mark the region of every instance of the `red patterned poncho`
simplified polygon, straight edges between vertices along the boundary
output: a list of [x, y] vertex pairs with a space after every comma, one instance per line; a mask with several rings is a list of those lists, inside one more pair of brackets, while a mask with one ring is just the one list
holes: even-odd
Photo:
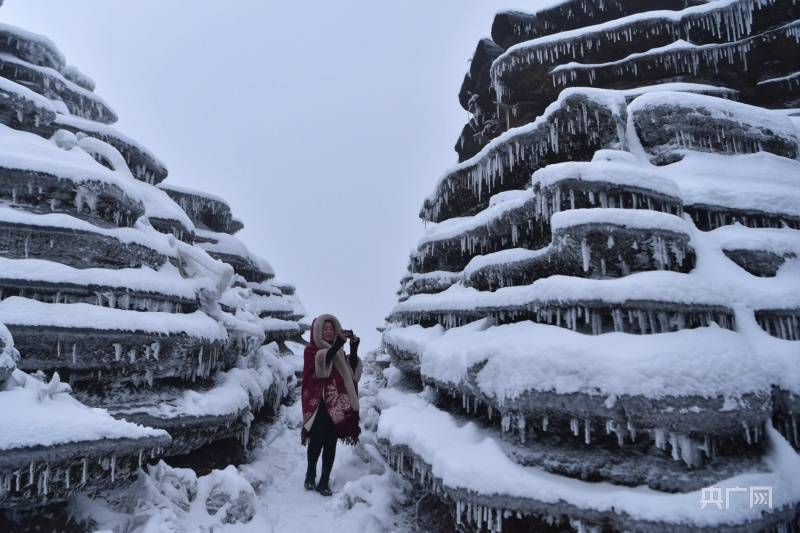
[[359, 422], [359, 407], [357, 385], [361, 372], [361, 361], [353, 372], [348, 357], [341, 349], [336, 355], [331, 366], [325, 366], [325, 355], [332, 345], [322, 339], [322, 327], [327, 320], [333, 324], [337, 337], [342, 330], [340, 323], [333, 315], [319, 315], [312, 324], [310, 336], [312, 342], [305, 348], [301, 395], [303, 418], [303, 427], [301, 433], [301, 443], [305, 444], [318, 409], [323, 398], [339, 439], [348, 444], [356, 444], [360, 433]]

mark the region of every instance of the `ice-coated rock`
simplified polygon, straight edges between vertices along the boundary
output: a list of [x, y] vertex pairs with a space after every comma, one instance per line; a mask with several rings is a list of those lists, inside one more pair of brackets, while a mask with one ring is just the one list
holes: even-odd
[[[453, 506], [453, 522], [468, 530], [538, 530], [549, 527], [595, 530], [677, 531], [790, 529], [797, 526], [800, 490], [792, 478], [800, 471], [797, 407], [800, 396], [800, 197], [799, 130], [793, 114], [798, 101], [798, 4], [790, 0], [659, 1], [655, 2], [566, 0], [535, 13], [503, 12], [496, 16], [490, 39], [480, 41], [458, 97], [471, 116], [456, 146], [460, 162], [439, 178], [419, 214], [428, 223], [398, 288], [399, 299], [383, 329], [383, 347], [392, 359], [392, 387], [385, 391], [378, 431], [388, 461], [401, 473]], [[781, 488], [783, 496], [768, 509], [757, 509], [744, 498], [719, 513], [700, 511], [703, 488], [737, 486], [756, 464], [766, 465], [752, 482]]]

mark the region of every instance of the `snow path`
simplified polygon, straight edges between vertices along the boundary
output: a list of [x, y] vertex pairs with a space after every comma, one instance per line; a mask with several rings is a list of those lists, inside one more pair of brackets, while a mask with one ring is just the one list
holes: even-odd
[[[77, 498], [72, 507], [78, 517], [95, 521], [99, 531], [122, 531], [126, 533], [273, 533], [359, 533], [406, 532], [415, 530], [408, 505], [410, 485], [390, 468], [376, 448], [376, 429], [379, 415], [375, 407], [378, 392], [384, 385], [381, 371], [365, 360], [365, 371], [360, 385], [362, 434], [358, 446], [349, 446], [339, 443], [331, 479], [332, 498], [304, 489], [307, 448], [300, 445], [302, 418], [298, 384], [295, 404], [282, 407], [278, 416], [256, 439], [249, 463], [228, 467], [198, 478], [191, 470], [172, 468], [163, 463], [151, 468], [131, 487], [95, 500], [84, 497]], [[220, 489], [233, 500], [233, 506], [227, 504], [218, 512], [208, 507], [207, 498]], [[283, 358], [288, 365], [297, 368], [297, 355]], [[322, 469], [319, 461], [316, 473]]]
[[[254, 520], [251, 528], [237, 528], [238, 531], [281, 532], [321, 532], [385, 531], [383, 517], [385, 495], [372, 493], [379, 501], [362, 501], [361, 494], [367, 484], [373, 490], [373, 484], [390, 484], [390, 476], [383, 476], [378, 472], [383, 469], [378, 464], [369, 464], [375, 457], [367, 457], [367, 462], [360, 455], [372, 445], [366, 444], [359, 448], [338, 444], [330, 488], [334, 491], [334, 497], [323, 497], [315, 491], [306, 491], [303, 486], [306, 468], [306, 448], [300, 446], [301, 409], [298, 402], [284, 409], [281, 419], [263, 439], [255, 453], [264, 455], [260, 460], [240, 468], [243, 474], [252, 481], [261, 481], [259, 500], [263, 522]], [[319, 475], [321, 459], [317, 469]]]
[[[378, 414], [374, 407], [377, 392], [382, 387], [377, 374], [368, 366], [360, 383], [362, 435], [358, 446], [338, 445], [331, 480], [332, 497], [323, 497], [315, 491], [307, 491], [303, 486], [307, 464], [307, 448], [300, 445], [302, 415], [299, 397], [295, 403], [282, 409], [280, 417], [269, 429], [254, 450], [255, 462], [240, 467], [240, 471], [256, 488], [259, 495], [259, 516], [245, 527], [239, 526], [236, 531], [271, 533], [295, 532], [310, 533], [408, 531], [410, 527], [403, 516], [396, 514], [394, 507], [403, 499], [404, 482], [385, 462], [376, 447], [375, 430]], [[321, 458], [316, 468], [318, 477], [321, 470]]]

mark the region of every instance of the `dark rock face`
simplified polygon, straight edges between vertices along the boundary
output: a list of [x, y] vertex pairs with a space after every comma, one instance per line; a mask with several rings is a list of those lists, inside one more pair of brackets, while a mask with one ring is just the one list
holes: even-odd
[[667, 164], [681, 158], [676, 152], [682, 149], [698, 150], [726, 154], [750, 153], [765, 151], [791, 159], [796, 159], [800, 153], [796, 138], [784, 136], [779, 132], [772, 131], [767, 125], [742, 121], [740, 117], [729, 117], [712, 115], [713, 111], [699, 103], [697, 106], [674, 103], [669, 105], [645, 106], [636, 109], [632, 118], [639, 139], [655, 164]]
[[161, 188], [189, 214], [195, 224], [206, 230], [233, 234], [243, 227], [241, 223], [233, 217], [229, 207], [225, 202], [218, 198], [199, 195], [186, 190], [172, 188], [166, 185]]
[[[792, 107], [797, 100], [797, 85], [789, 80], [798, 70], [798, 44], [795, 38], [796, 6], [791, 0], [777, 0], [768, 6], [749, 0], [721, 4], [667, 0], [647, 3], [620, 0], [598, 4], [581, 0], [567, 2], [532, 15], [516, 12], [503, 12], [496, 16], [492, 31], [493, 54], [503, 51], [491, 64], [491, 84], [480, 83], [469, 74], [459, 97], [465, 109], [473, 113], [475, 124], [491, 125], [490, 131], [498, 131], [528, 123], [541, 113], [562, 89], [569, 86], [591, 86], [605, 88], [626, 89], [667, 82], [687, 82], [725, 87], [736, 91], [731, 97], [754, 105]], [[460, 161], [467, 160], [492, 138], [482, 130], [467, 124], [456, 146]], [[485, 54], [480, 54], [478, 65], [485, 63]], [[659, 9], [674, 11], [666, 17]]]
[[137, 243], [125, 243], [107, 234], [95, 234], [89, 231], [48, 225], [34, 226], [12, 222], [6, 223], [0, 222], [1, 231], [0, 244], [6, 251], [5, 257], [20, 259], [33, 257], [56, 261], [77, 268], [132, 268], [144, 266], [158, 268], [166, 262], [167, 258], [156, 250]]
[[504, 11], [497, 14], [492, 24], [491, 33], [493, 40], [505, 49], [519, 43], [617, 19], [646, 11], [667, 10], [679, 10], [690, 6], [704, 4], [704, 0], [655, 0], [645, 5], [635, 0], [613, 0], [600, 4], [584, 0], [570, 0], [532, 14], [516, 11]]
[[[94, 91], [94, 82], [65, 61], [59, 50], [46, 38], [6, 25], [0, 28], [0, 310], [0, 417], [6, 415], [0, 446], [0, 512], [26, 510], [62, 502], [78, 492], [112, 488], [128, 481], [147, 463], [179, 455], [184, 465], [194, 450], [217, 442], [246, 448], [253, 418], [274, 412], [286, 392], [286, 377], [278, 360], [280, 346], [269, 343], [298, 338], [306, 328], [303, 309], [291, 285], [275, 281], [272, 267], [232, 235], [242, 227], [224, 200], [202, 192], [169, 185], [155, 187], [167, 177], [167, 168], [151, 151], [110, 126], [118, 117]], [[206, 506], [215, 510], [228, 505], [228, 523], [248, 521], [254, 513], [252, 494], [237, 495], [211, 491]], [[74, 419], [68, 429], [49, 431], [66, 415]], [[219, 402], [225, 391], [246, 402]], [[24, 426], [26, 413], [31, 413], [31, 427]], [[219, 453], [219, 465], [225, 464], [225, 453]]]
[[[432, 224], [411, 256], [382, 340], [395, 368], [429, 389], [409, 403], [417, 415], [426, 400], [428, 422], [399, 420], [389, 405], [383, 449], [392, 465], [455, 507], [454, 521], [468, 529], [508, 527], [531, 530], [569, 524], [578, 530], [709, 531], [714, 527], [688, 507], [681, 520], [602, 506], [594, 500], [595, 481], [611, 483], [614, 491], [644, 485], [656, 491], [652, 505], [670, 508], [668, 492], [700, 497], [700, 490], [750, 471], [768, 472], [773, 446], [800, 449], [797, 427], [800, 377], [794, 370], [800, 353], [800, 302], [797, 267], [800, 250], [800, 132], [797, 120], [800, 5], [790, 0], [679, 1], [567, 1], [533, 14], [502, 12], [495, 17], [491, 38], [480, 41], [458, 97], [472, 116], [456, 144], [459, 163], [438, 179], [419, 216]], [[537, 468], [518, 480], [548, 487], [543, 471], [567, 477], [575, 493], [521, 497], [523, 489], [471, 483], [466, 478], [493, 478], [490, 466], [480, 469], [487, 447], [474, 446], [474, 463], [462, 470], [429, 450], [433, 426], [452, 419], [468, 442], [494, 437], [507, 460]], [[797, 528], [799, 492], [773, 508], [715, 525], [733, 531]], [[728, 355], [742, 349], [741, 359], [704, 368], [686, 366], [707, 361], [711, 353], [689, 343], [660, 354], [663, 343], [686, 334], [696, 339], [730, 339]], [[722, 367], [740, 368], [747, 382], [727, 393], [712, 382]], [[676, 371], [681, 375], [644, 391], [631, 386], [646, 375]], [[668, 365], [626, 378], [618, 376], [635, 361], [668, 360]], [[634, 343], [636, 356], [623, 362], [627, 342]], [[676, 390], [677, 383], [696, 383], [697, 388]], [[584, 376], [572, 358], [592, 369]], [[745, 361], [760, 361], [759, 366], [744, 371]], [[458, 449], [466, 458], [469, 442]]]
[[549, 164], [572, 160], [589, 159], [596, 150], [616, 146], [623, 142], [621, 117], [616, 112], [617, 102], [611, 101], [611, 105], [593, 100], [580, 93], [564, 93], [560, 99], [549, 107], [546, 120], [540, 119], [521, 129], [510, 133], [510, 137], [500, 137], [482, 151], [481, 155], [465, 162], [443, 176], [437, 185], [434, 195], [425, 200], [419, 217], [436, 222], [458, 216], [472, 215], [488, 206], [490, 195], [504, 191], [522, 188], [529, 180], [532, 172]]

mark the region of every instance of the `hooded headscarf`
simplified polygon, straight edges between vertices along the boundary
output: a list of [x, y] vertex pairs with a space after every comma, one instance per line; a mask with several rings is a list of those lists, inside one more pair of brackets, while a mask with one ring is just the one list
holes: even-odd
[[322, 400], [334, 425], [338, 438], [349, 444], [357, 443], [359, 434], [359, 404], [356, 383], [349, 361], [349, 357], [340, 349], [335, 355], [331, 366], [326, 366], [325, 357], [332, 345], [323, 339], [322, 333], [325, 322], [332, 322], [336, 337], [342, 332], [341, 324], [335, 316], [328, 314], [322, 314], [313, 321], [310, 336], [310, 344], [305, 348], [301, 398], [303, 415], [303, 426], [300, 439], [304, 445]]

